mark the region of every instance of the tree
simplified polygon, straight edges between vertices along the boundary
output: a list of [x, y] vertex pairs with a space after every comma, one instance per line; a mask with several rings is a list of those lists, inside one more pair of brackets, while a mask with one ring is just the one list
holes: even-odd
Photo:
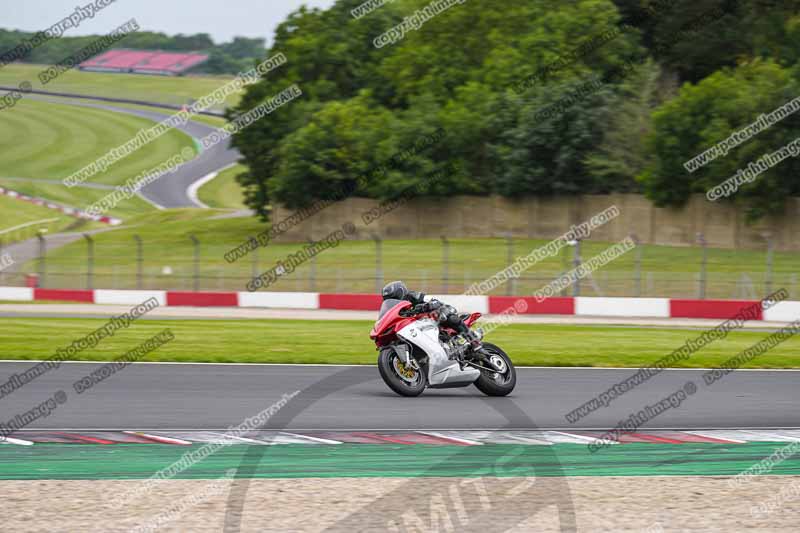
[[650, 60], [634, 68], [625, 76], [617, 89], [611, 93], [607, 110], [607, 126], [604, 131], [602, 140], [597, 149], [589, 153], [585, 161], [587, 170], [605, 184], [609, 190], [629, 192], [640, 189], [636, 179], [646, 168], [650, 162], [644, 141], [652, 130], [652, 112], [659, 101], [658, 86], [661, 68]]
[[[654, 160], [642, 177], [645, 193], [659, 205], [682, 205], [692, 193], [704, 193], [731, 177], [765, 154], [774, 152], [800, 136], [800, 111], [792, 114], [693, 172], [689, 172], [683, 164], [758, 120], [761, 114], [771, 112], [793, 100], [800, 92], [796, 76], [771, 61], [756, 60], [733, 69], [724, 69], [708, 77], [696, 85], [686, 84], [675, 98], [660, 106], [653, 114], [654, 129], [646, 144]], [[730, 199], [746, 208], [750, 220], [781, 209], [786, 196], [800, 194], [800, 183], [795, 177], [800, 170], [800, 162], [794, 157], [772, 168], [751, 183], [744, 183]]]
[[[290, 62], [249, 88], [233, 114], [249, 110], [294, 82], [305, 96], [235, 135], [234, 144], [242, 153], [251, 172], [241, 178], [250, 206], [264, 214], [266, 203], [274, 201], [299, 206], [329, 194], [340, 183], [414, 145], [417, 139], [442, 127], [447, 136], [435, 146], [366, 183], [356, 193], [377, 198], [391, 198], [413, 185], [421, 185], [421, 176], [447, 168], [452, 162], [461, 168], [422, 190], [426, 194], [515, 194], [543, 188], [553, 192], [581, 192], [592, 179], [586, 176], [582, 152], [600, 139], [597, 110], [586, 104], [575, 123], [553, 135], [554, 124], [530, 124], [538, 108], [547, 102], [542, 95], [557, 99], [560, 91], [579, 75], [612, 69], [638, 50], [636, 32], [617, 31], [618, 11], [608, 0], [582, 0], [575, 2], [496, 0], [490, 9], [476, 3], [455, 4], [394, 44], [376, 48], [372, 41], [430, 3], [424, 0], [397, 0], [358, 20], [349, 11], [361, 3], [356, 0], [339, 0], [329, 11], [301, 8], [279, 26], [270, 54], [284, 53]], [[569, 59], [519, 96], [511, 89], [518, 83], [563, 58]], [[602, 38], [607, 33], [613, 37], [582, 53], [573, 53], [582, 43]], [[529, 175], [532, 167], [540, 176], [538, 186], [516, 177]], [[589, 190], [603, 190], [602, 184], [590, 183]], [[360, 113], [361, 119], [347, 118], [348, 113]]]

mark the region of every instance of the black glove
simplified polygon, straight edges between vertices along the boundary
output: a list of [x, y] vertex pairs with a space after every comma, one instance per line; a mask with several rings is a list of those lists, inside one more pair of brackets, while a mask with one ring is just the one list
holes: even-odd
[[425, 313], [430, 312], [427, 307], [427, 303], [420, 303], [407, 308], [400, 312], [401, 316], [412, 316]]
[[437, 300], [432, 300], [429, 302], [425, 302], [414, 305], [410, 308], [408, 308], [405, 314], [410, 316], [411, 315], [429, 313], [433, 312], [441, 308], [444, 304]]
[[425, 306], [426, 312], [430, 312], [439, 310], [444, 304], [443, 303], [435, 299], [430, 301], [423, 304]]

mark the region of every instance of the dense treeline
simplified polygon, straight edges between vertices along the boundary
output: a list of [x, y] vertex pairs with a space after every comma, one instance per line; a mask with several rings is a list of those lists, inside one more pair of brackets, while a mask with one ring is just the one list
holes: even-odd
[[[236, 114], [248, 110], [296, 82], [305, 95], [233, 137], [250, 170], [238, 178], [246, 188], [248, 204], [264, 216], [272, 200], [298, 207], [348, 186], [364, 197], [391, 198], [416, 185], [427, 195], [496, 193], [509, 196], [643, 191], [659, 205], [680, 205], [694, 192], [706, 192], [761, 155], [800, 137], [800, 114], [791, 115], [715, 161], [689, 173], [683, 163], [796, 96], [800, 51], [800, 2], [794, 0], [472, 0], [452, 7], [395, 43], [376, 49], [373, 40], [427, 4], [430, 0], [398, 0], [356, 20], [350, 12], [364, 0], [339, 0], [330, 10], [300, 9], [280, 25], [270, 54], [283, 52], [290, 62], [249, 88]], [[755, 218], [778, 207], [786, 195], [800, 194], [799, 162], [793, 157], [770, 170], [732, 196]], [[386, 162], [441, 127], [447, 134], [441, 142], [386, 169]], [[444, 167], [454, 161], [461, 170], [429, 187], [421, 182], [425, 176]]]
[[[235, 74], [252, 67], [255, 60], [263, 58], [265, 51], [265, 39], [236, 37], [230, 42], [216, 45], [208, 34], [183, 35], [169, 36], [162, 33], [146, 32], [138, 32], [129, 35], [111, 48], [121, 48], [186, 52], [200, 52], [209, 54], [209, 61], [192, 69], [192, 73], [223, 74]], [[75, 37], [65, 36], [49, 40], [31, 50], [21, 61], [39, 64], [55, 64], [94, 42], [100, 35]], [[25, 39], [31, 40], [33, 33], [0, 29], [0, 55], [15, 48]]]

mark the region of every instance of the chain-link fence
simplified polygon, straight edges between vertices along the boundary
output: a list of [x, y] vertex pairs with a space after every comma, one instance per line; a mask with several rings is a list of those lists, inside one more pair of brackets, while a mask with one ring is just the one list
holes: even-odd
[[[49, 249], [47, 237], [41, 235], [32, 244], [37, 248], [32, 259], [0, 271], [0, 285], [13, 286], [35, 285], [46, 288], [152, 289], [200, 291], [245, 291], [249, 281], [304, 248], [303, 243], [275, 244], [258, 248], [231, 264], [222, 256], [240, 243], [222, 243], [210, 236], [188, 234], [184, 239], [131, 236], [128, 242], [102, 234], [85, 238], [63, 247]], [[432, 294], [457, 294], [486, 279], [548, 241], [505, 238], [500, 239], [395, 241], [375, 238], [371, 241], [347, 241], [318, 253], [261, 290], [294, 292], [375, 293], [387, 282], [400, 278], [413, 288]], [[728, 250], [708, 248], [700, 235], [696, 247], [677, 247], [640, 245], [558, 292], [564, 296], [602, 296], [755, 299], [783, 286], [795, 297], [800, 254], [775, 252], [767, 242], [764, 250]], [[612, 243], [587, 240], [564, 246], [558, 253], [539, 262], [490, 292], [494, 295], [529, 295], [607, 249]]]

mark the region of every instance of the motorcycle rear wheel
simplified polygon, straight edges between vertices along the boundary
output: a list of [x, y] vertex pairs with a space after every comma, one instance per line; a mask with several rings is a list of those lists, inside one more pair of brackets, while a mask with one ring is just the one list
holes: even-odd
[[378, 368], [383, 381], [395, 392], [400, 395], [408, 397], [415, 397], [420, 395], [425, 389], [427, 385], [427, 378], [422, 368], [414, 369], [403, 365], [398, 356], [392, 349], [382, 349], [378, 358]]
[[495, 358], [504, 365], [506, 369], [506, 373], [492, 372], [480, 369], [481, 375], [474, 383], [480, 391], [489, 396], [505, 396], [511, 393], [515, 387], [516, 383], [516, 374], [515, 369], [508, 355], [501, 349], [497, 346], [489, 343], [483, 343], [483, 350], [488, 353], [490, 358]]

